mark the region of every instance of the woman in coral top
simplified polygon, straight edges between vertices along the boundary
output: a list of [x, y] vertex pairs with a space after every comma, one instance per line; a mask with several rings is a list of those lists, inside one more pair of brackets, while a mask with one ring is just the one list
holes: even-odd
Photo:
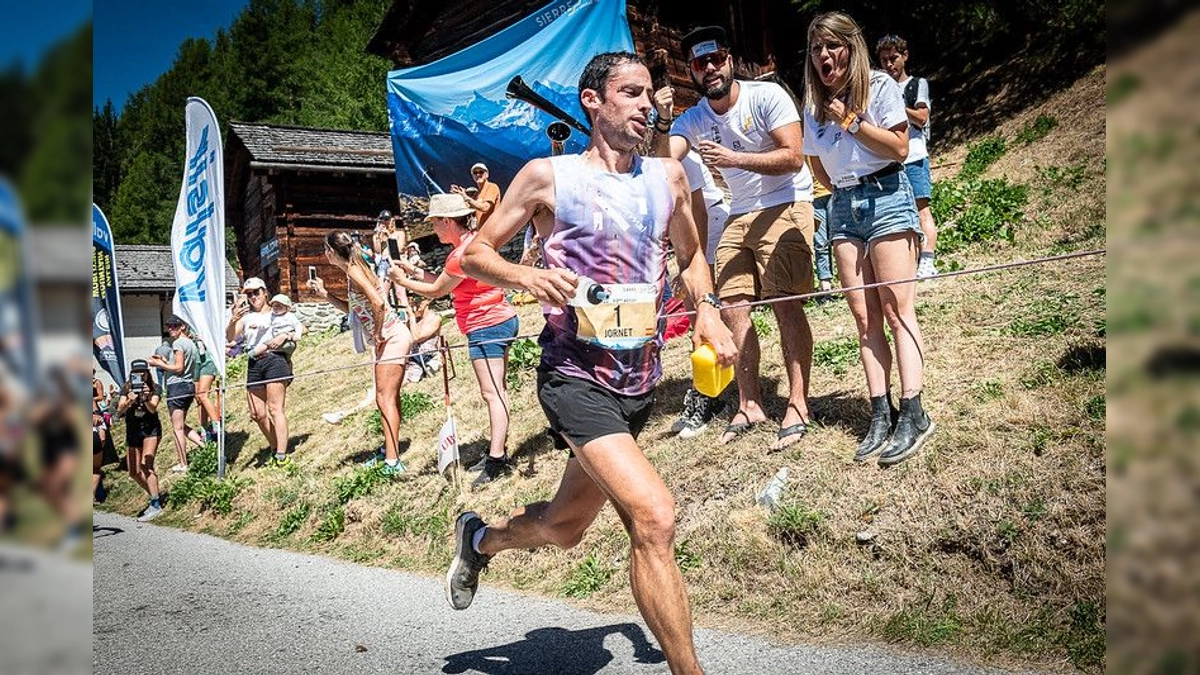
[[512, 472], [505, 449], [509, 422], [509, 400], [506, 385], [507, 349], [519, 331], [515, 309], [506, 301], [503, 290], [466, 276], [461, 267], [462, 252], [475, 235], [474, 211], [459, 194], [436, 194], [431, 197], [427, 219], [432, 220], [434, 232], [441, 242], [453, 246], [443, 271], [437, 276], [403, 262], [389, 271], [390, 279], [411, 291], [432, 299], [450, 293], [453, 298], [457, 324], [468, 340], [470, 359], [479, 384], [482, 397], [488, 408], [491, 436], [488, 456], [470, 469], [482, 472], [473, 485], [477, 487]]

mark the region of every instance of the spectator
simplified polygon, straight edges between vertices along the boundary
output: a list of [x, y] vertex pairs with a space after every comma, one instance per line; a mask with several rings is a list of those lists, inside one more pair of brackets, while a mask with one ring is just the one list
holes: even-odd
[[481, 472], [472, 485], [478, 487], [510, 473], [511, 468], [506, 450], [510, 409], [507, 389], [506, 370], [509, 345], [518, 332], [518, 321], [515, 310], [506, 300], [502, 289], [476, 280], [466, 275], [461, 266], [463, 250], [475, 237], [473, 210], [459, 194], [444, 194], [431, 196], [428, 216], [433, 222], [433, 230], [440, 241], [454, 248], [447, 257], [444, 270], [436, 276], [424, 270], [402, 266], [406, 274], [393, 273], [392, 280], [412, 291], [432, 299], [450, 293], [453, 297], [456, 320], [460, 329], [468, 339], [470, 359], [480, 388], [481, 395], [488, 409], [490, 439], [488, 455], [469, 470]]
[[927, 79], [910, 76], [906, 70], [909, 54], [907, 42], [898, 36], [888, 34], [877, 43], [876, 50], [881, 64], [888, 74], [902, 87], [905, 110], [909, 126], [908, 135], [908, 154], [904, 163], [904, 168], [914, 194], [920, 223], [924, 238], [917, 269], [917, 277], [922, 278], [936, 276], [935, 255], [937, 228], [930, 206], [932, 186], [928, 145], [931, 101]]
[[[155, 349], [154, 354], [165, 361], [169, 361], [173, 359], [172, 338], [170, 334], [167, 330], [163, 330], [161, 334], [161, 344]], [[167, 374], [163, 369], [160, 368], [155, 371], [158, 378], [158, 384], [160, 389], [165, 389]]]
[[40, 446], [42, 472], [37, 483], [41, 494], [67, 528], [58, 546], [59, 550], [66, 552], [74, 549], [82, 538], [82, 517], [72, 487], [82, 451], [78, 429], [80, 425], [77, 394], [71, 384], [71, 374], [62, 366], [54, 368], [48, 373], [40, 399], [33, 407], [30, 420]]
[[[727, 444], [768, 418], [762, 407], [759, 342], [751, 320], [750, 300], [780, 298], [812, 291], [812, 179], [802, 157], [800, 116], [792, 97], [777, 83], [736, 80], [733, 75], [733, 61], [725, 31], [719, 26], [697, 28], [683, 37], [681, 47], [689, 64], [691, 78], [704, 97], [673, 121], [673, 92], [669, 86], [654, 92], [658, 117], [654, 149], [660, 155], [682, 160], [693, 147], [707, 165], [718, 170], [732, 193], [730, 215], [716, 251], [716, 282], [718, 295], [728, 306], [722, 314], [738, 345], [739, 360], [735, 371], [740, 403], [720, 441]], [[784, 363], [789, 382], [788, 402], [770, 451], [777, 451], [800, 440], [806, 434], [809, 415], [807, 399], [813, 347], [811, 330], [801, 300], [786, 300], [771, 305], [779, 327]]]
[[[829, 204], [832, 193], [822, 184], [818, 181], [814, 181], [813, 190], [814, 198], [813, 202], [814, 220], [814, 259], [818, 283], [820, 291], [828, 291], [832, 289], [832, 281], [833, 277], [831, 251], [829, 236]], [[833, 296], [823, 296], [815, 300], [817, 304], [833, 301]]]
[[451, 193], [461, 196], [474, 212], [476, 229], [482, 226], [495, 210], [501, 199], [501, 191], [498, 185], [489, 181], [489, 171], [487, 166], [480, 161], [471, 167], [471, 174], [475, 184], [476, 192], [473, 196], [470, 192], [471, 188], [463, 188], [457, 185], [451, 185]]
[[223, 404], [222, 396], [220, 390], [216, 389], [216, 404], [209, 397], [218, 374], [215, 362], [212, 358], [206, 345], [199, 337], [193, 334], [192, 338], [197, 347], [196, 392], [196, 397], [200, 406], [199, 417], [201, 431], [209, 441], [216, 442], [219, 434], [221, 417], [220, 409]]
[[366, 340], [375, 347], [374, 353], [376, 361], [374, 367], [375, 399], [381, 414], [384, 438], [383, 472], [388, 475], [398, 475], [406, 469], [399, 457], [398, 434], [401, 421], [399, 398], [406, 362], [413, 339], [404, 316], [388, 304], [384, 295], [387, 281], [378, 278], [355, 249], [351, 238], [346, 232], [331, 232], [325, 236], [325, 254], [328, 261], [346, 274], [348, 296], [343, 299], [330, 294], [320, 276], [308, 282], [309, 288], [338, 308], [351, 316], [357, 339]]
[[416, 383], [428, 375], [436, 372], [443, 366], [441, 353], [437, 351], [437, 340], [433, 339], [440, 335], [441, 325], [441, 315], [429, 308], [430, 300], [419, 300], [414, 310], [414, 324], [416, 328], [415, 335], [426, 336], [414, 349], [414, 354], [408, 361], [406, 366], [404, 383]]
[[[908, 152], [907, 118], [899, 85], [884, 73], [870, 70], [868, 51], [859, 26], [847, 15], [831, 11], [815, 18], [808, 28], [804, 151], [811, 156], [816, 178], [832, 190], [829, 231], [843, 288], [913, 278], [922, 236], [908, 178], [901, 164]], [[915, 309], [915, 286], [911, 282], [845, 293], [858, 329], [861, 355], [872, 405], [871, 425], [854, 457], [862, 462], [878, 453], [880, 465], [896, 464], [916, 452], [936, 427], [921, 406], [924, 351]], [[889, 383], [892, 355], [884, 329], [885, 319], [893, 336], [902, 390], [898, 418], [891, 404]]]
[[427, 269], [427, 265], [421, 257], [420, 248], [418, 243], [414, 241], [408, 243], [405, 249], [405, 261], [410, 266], [422, 270]]
[[126, 431], [126, 462], [128, 473], [149, 495], [149, 504], [139, 517], [142, 522], [154, 519], [162, 512], [159, 485], [155, 467], [155, 456], [162, 434], [162, 428], [158, 413], [160, 398], [159, 390], [151, 378], [148, 361], [138, 359], [132, 362], [130, 368], [130, 379], [125, 383], [117, 403], [117, 414], [124, 416]]
[[[289, 339], [294, 341], [300, 336], [274, 331], [273, 313], [268, 306], [266, 284], [259, 277], [250, 277], [244, 283], [242, 297], [235, 306], [226, 329], [226, 339], [230, 342], [241, 340], [244, 350], [249, 354], [247, 373], [247, 397], [252, 419], [256, 422], [274, 453], [274, 459], [278, 462], [288, 461], [289, 442], [286, 412], [286, 391], [292, 380], [292, 364], [281, 350]], [[362, 250], [355, 241], [355, 250]]]
[[178, 461], [171, 472], [186, 472], [188, 468], [187, 444], [189, 440], [196, 445], [203, 445], [204, 439], [197, 430], [186, 425], [186, 415], [195, 397], [195, 375], [198, 358], [197, 346], [187, 335], [186, 325], [180, 317], [173, 316], [166, 322], [167, 331], [172, 339], [172, 358], [168, 360], [156, 354], [150, 357], [149, 363], [167, 373], [165, 387], [166, 401], [172, 426]]

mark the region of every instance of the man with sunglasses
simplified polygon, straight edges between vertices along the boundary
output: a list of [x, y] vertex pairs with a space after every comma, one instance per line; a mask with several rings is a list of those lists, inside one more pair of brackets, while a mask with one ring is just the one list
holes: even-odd
[[[760, 351], [748, 302], [807, 293], [813, 288], [812, 249], [813, 236], [812, 177], [802, 158], [800, 116], [795, 101], [780, 85], [770, 82], [738, 80], [733, 77], [733, 60], [724, 28], [710, 26], [695, 29], [680, 40], [693, 82], [703, 95], [699, 103], [673, 119], [673, 94], [668, 86], [656, 91], [655, 154], [681, 159], [694, 147], [707, 166], [720, 172], [732, 194], [731, 213], [716, 251], [716, 287], [725, 308], [722, 314], [734, 337], [739, 353], [736, 375], [740, 403], [720, 442], [728, 443], [768, 418], [761, 406], [759, 367]], [[807, 384], [812, 364], [812, 335], [801, 300], [773, 302], [790, 386], [787, 405], [771, 449], [775, 452], [801, 439], [808, 429]]]
[[471, 167], [471, 174], [478, 192], [473, 196], [469, 195], [466, 188], [456, 185], [451, 185], [451, 192], [462, 196], [470, 207], [475, 210], [476, 229], [482, 226], [495, 210], [501, 199], [501, 191], [498, 185], [489, 181], [489, 171], [487, 166], [480, 161]]

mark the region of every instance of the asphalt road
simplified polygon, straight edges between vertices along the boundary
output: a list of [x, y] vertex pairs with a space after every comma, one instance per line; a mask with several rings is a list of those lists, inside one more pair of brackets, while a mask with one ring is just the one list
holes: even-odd
[[[319, 673], [323, 675], [374, 673], [406, 674], [459, 673], [569, 675], [669, 673], [651, 634], [638, 617], [593, 613], [561, 601], [488, 588], [486, 574], [472, 608], [458, 613], [448, 608], [441, 580], [286, 551], [250, 548], [212, 537], [137, 522], [125, 517], [97, 512], [94, 517], [93, 671], [97, 675], [169, 675], [175, 673]], [[842, 648], [776, 644], [761, 638], [702, 629], [695, 632], [699, 656], [708, 673], [782, 674], [787, 673], [887, 674], [989, 672], [962, 663], [871, 647]]]

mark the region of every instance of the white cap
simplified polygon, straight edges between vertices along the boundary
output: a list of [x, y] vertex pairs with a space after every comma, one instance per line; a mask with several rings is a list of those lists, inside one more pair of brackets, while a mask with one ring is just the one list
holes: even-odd
[[249, 277], [244, 282], [241, 289], [244, 291], [255, 289], [266, 289], [266, 284], [260, 277]]
[[481, 169], [485, 171], [489, 171], [487, 166], [483, 162], [478, 162], [473, 165], [470, 170], [473, 173], [477, 169]]

